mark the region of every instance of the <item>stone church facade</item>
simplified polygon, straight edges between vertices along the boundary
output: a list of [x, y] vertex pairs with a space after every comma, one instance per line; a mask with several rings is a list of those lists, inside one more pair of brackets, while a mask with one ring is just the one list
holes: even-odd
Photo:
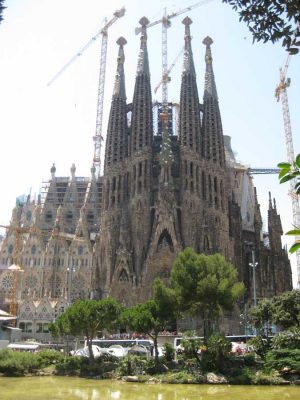
[[[70, 177], [56, 177], [56, 167], [51, 167], [51, 176], [42, 195], [36, 202], [28, 199], [16, 205], [0, 251], [0, 308], [4, 307], [15, 292], [19, 303], [19, 324], [29, 324], [32, 330], [43, 329], [43, 323], [52, 320], [77, 298], [101, 298], [109, 295], [115, 297], [124, 305], [132, 305], [150, 298], [152, 282], [157, 276], [167, 283], [176, 255], [187, 246], [206, 254], [220, 253], [237, 268], [239, 277], [246, 285], [244, 303], [252, 303], [253, 272], [249, 266], [253, 253], [258, 264], [256, 271], [257, 299], [268, 297], [292, 289], [291, 269], [286, 249], [281, 244], [282, 226], [275, 202], [270, 198], [268, 216], [268, 233], [262, 234], [262, 220], [253, 181], [247, 168], [235, 160], [230, 143], [230, 137], [223, 135], [221, 118], [211, 52], [212, 39], [207, 37], [203, 40], [206, 64], [203, 101], [199, 100], [190, 29], [191, 21], [188, 17], [184, 19], [184, 58], [181, 82], [178, 127], [175, 135], [169, 117], [176, 108], [170, 103], [162, 105], [158, 117], [159, 129], [154, 133], [149, 63], [147, 49], [147, 18], [140, 19], [141, 27], [140, 49], [132, 103], [127, 103], [124, 68], [126, 39], [118, 39], [117, 68], [107, 131], [103, 177], [97, 177], [93, 166], [89, 178], [76, 176], [76, 167], [72, 165]], [[10, 264], [19, 262], [24, 272], [16, 273], [9, 270]]]

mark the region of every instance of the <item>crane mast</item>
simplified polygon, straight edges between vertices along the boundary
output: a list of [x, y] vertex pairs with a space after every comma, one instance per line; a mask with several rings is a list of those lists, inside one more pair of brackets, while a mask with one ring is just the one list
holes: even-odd
[[[210, 2], [211, 0], [203, 0], [192, 5], [167, 15], [166, 8], [164, 10], [164, 14], [162, 18], [148, 24], [147, 29], [160, 23], [162, 24], [162, 78], [161, 80], [155, 89], [155, 93], [161, 84], [162, 88], [162, 112], [160, 117], [162, 121], [163, 129], [167, 130], [168, 120], [169, 120], [168, 111], [168, 84], [170, 80], [169, 74], [174, 65], [168, 69], [168, 62], [167, 58], [168, 52], [167, 29], [171, 26], [170, 19], [178, 16], [192, 10], [192, 9]], [[139, 34], [142, 28], [138, 27], [135, 30], [135, 34]]]
[[167, 45], [167, 30], [170, 25], [170, 21], [169, 20], [166, 11], [166, 7], [164, 11], [164, 16], [162, 19], [162, 103], [164, 108], [167, 107], [168, 101], [168, 88], [167, 86], [170, 79], [169, 78], [168, 74]]
[[[287, 72], [290, 60], [290, 55], [288, 55], [286, 62], [284, 66], [280, 71], [280, 81], [275, 91], [275, 95], [277, 99], [277, 101], [281, 100], [285, 135], [285, 141], [286, 145], [287, 155], [288, 162], [292, 164], [295, 158], [294, 153], [292, 133], [289, 108], [288, 101], [287, 89], [290, 85], [290, 79], [285, 77]], [[290, 181], [290, 192], [292, 200], [292, 207], [293, 223], [295, 227], [300, 227], [300, 214], [299, 199], [294, 189], [296, 183], [295, 179]], [[296, 255], [297, 277], [297, 287], [300, 287], [300, 250], [296, 250]], [[300, 239], [300, 237], [296, 237], [296, 241]]]
[[101, 163], [101, 149], [103, 138], [102, 134], [103, 114], [104, 94], [105, 84], [106, 62], [107, 54], [108, 32], [108, 28], [115, 22], [120, 18], [125, 15], [125, 9], [124, 7], [119, 10], [117, 10], [113, 13], [113, 17], [108, 21], [106, 19], [104, 27], [83, 46], [53, 77], [46, 85], [49, 86], [74, 62], [77, 58], [81, 56], [86, 49], [93, 43], [94, 43], [99, 36], [102, 36], [100, 59], [100, 69], [98, 85], [97, 105], [95, 134], [93, 137], [94, 144], [94, 148], [93, 163], [96, 169], [96, 176], [99, 177], [100, 175]]
[[94, 152], [93, 163], [96, 169], [96, 176], [99, 177], [101, 168], [101, 149], [103, 138], [102, 134], [103, 116], [104, 93], [105, 85], [106, 63], [107, 54], [108, 28], [120, 17], [124, 16], [125, 12], [125, 8], [123, 8], [114, 12], [114, 17], [110, 21], [106, 23], [102, 30], [102, 41], [101, 46], [100, 65], [100, 69], [98, 87], [97, 105], [96, 120], [96, 124], [95, 135], [93, 136], [94, 146]]
[[[164, 10], [164, 14], [162, 18], [153, 22], [152, 22], [147, 25], [147, 29], [160, 23], [162, 24], [162, 78], [160, 82], [155, 89], [155, 93], [160, 85], [162, 85], [162, 103], [165, 108], [168, 104], [168, 91], [167, 86], [170, 79], [169, 75], [171, 68], [168, 69], [168, 62], [167, 58], [168, 50], [167, 34], [167, 30], [171, 25], [170, 19], [178, 16], [194, 9], [195, 8], [210, 2], [214, 0], [203, 0], [192, 5], [167, 15], [166, 8]], [[142, 28], [138, 27], [135, 30], [135, 34], [139, 34]]]

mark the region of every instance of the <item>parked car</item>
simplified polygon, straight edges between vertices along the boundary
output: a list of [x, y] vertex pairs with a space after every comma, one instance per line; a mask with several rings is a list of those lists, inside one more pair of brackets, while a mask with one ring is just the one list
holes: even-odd
[[[76, 350], [73, 354], [74, 356], [83, 357], [89, 357], [89, 355], [90, 355], [88, 346], [85, 346], [84, 348]], [[94, 357], [97, 358], [101, 356], [102, 353], [103, 355], [103, 349], [95, 345], [92, 345], [92, 349]]]

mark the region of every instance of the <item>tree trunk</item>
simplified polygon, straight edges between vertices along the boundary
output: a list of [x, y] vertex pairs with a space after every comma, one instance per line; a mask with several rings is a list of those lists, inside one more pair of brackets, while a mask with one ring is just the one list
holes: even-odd
[[157, 336], [159, 335], [155, 334], [153, 337], [154, 347], [155, 365], [156, 370], [158, 370], [159, 361], [158, 356], [158, 347]]
[[94, 360], [94, 356], [92, 348], [92, 338], [91, 338], [87, 336], [87, 343], [89, 351], [89, 359], [91, 363]]

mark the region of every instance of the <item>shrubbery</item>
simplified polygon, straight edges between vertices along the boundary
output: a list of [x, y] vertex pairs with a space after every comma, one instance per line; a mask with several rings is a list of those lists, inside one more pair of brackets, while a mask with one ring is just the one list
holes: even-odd
[[16, 352], [9, 350], [0, 350], [0, 373], [9, 376], [20, 376], [37, 371], [41, 366], [41, 361], [37, 358], [36, 354], [28, 352]]
[[64, 354], [58, 351], [49, 349], [44, 349], [46, 350], [42, 350], [37, 353], [36, 352], [36, 356], [39, 361], [41, 367], [46, 367], [50, 365], [56, 364], [63, 361], [65, 358]]
[[62, 359], [57, 365], [56, 363], [55, 369], [58, 375], [80, 375], [80, 372], [83, 364], [88, 364], [88, 359], [83, 357], [64, 357], [63, 361]]
[[300, 349], [273, 349], [267, 353], [265, 367], [270, 370], [274, 369], [278, 371], [285, 369], [289, 371], [293, 371], [293, 373], [300, 374]]
[[295, 328], [285, 331], [281, 332], [275, 336], [274, 337], [272, 341], [272, 348], [275, 349], [280, 349], [284, 348], [291, 349], [300, 349], [300, 330], [299, 328]]
[[[147, 365], [147, 361], [145, 358], [135, 355], [129, 355], [120, 359], [119, 365], [117, 371], [121, 376], [140, 375], [144, 374], [146, 370]], [[153, 368], [154, 366], [154, 361], [153, 363]]]
[[217, 333], [210, 336], [207, 341], [207, 350], [203, 354], [203, 362], [205, 369], [209, 370], [213, 370], [220, 371], [229, 358], [232, 345], [222, 334]]
[[170, 343], [166, 342], [163, 347], [163, 352], [164, 360], [168, 362], [174, 360], [175, 354], [175, 350], [173, 346]]
[[264, 360], [268, 351], [270, 350], [271, 345], [269, 341], [261, 336], [257, 336], [257, 337], [250, 339], [247, 343], [254, 348], [255, 353], [259, 356]]

